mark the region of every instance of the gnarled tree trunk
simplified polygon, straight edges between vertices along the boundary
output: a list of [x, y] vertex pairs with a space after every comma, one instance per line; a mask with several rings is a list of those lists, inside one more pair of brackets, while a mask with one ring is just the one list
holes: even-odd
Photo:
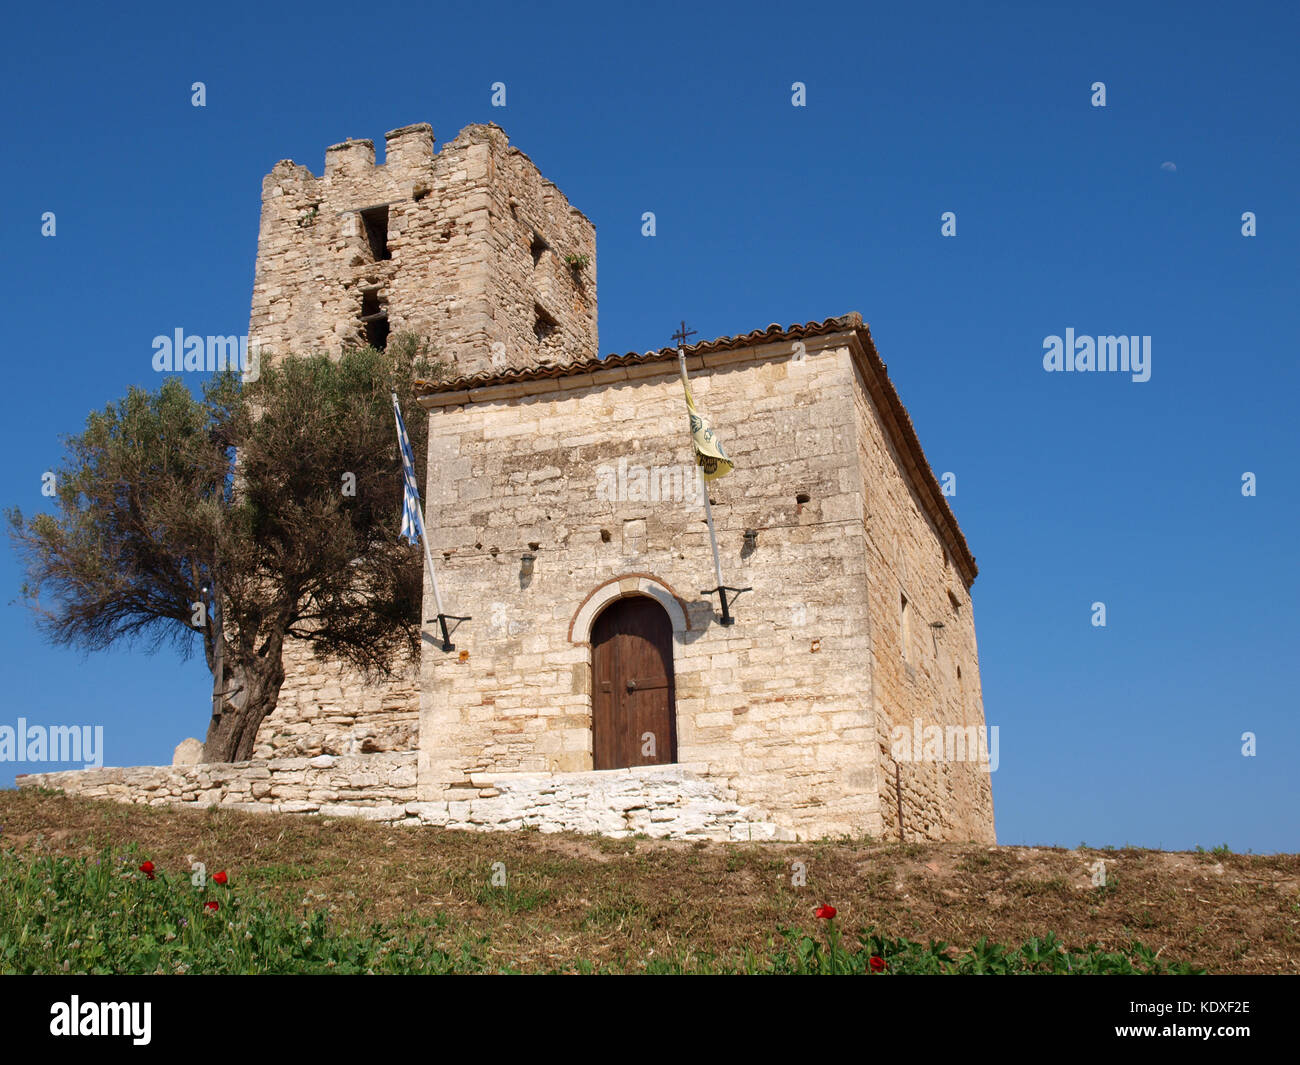
[[231, 661], [232, 647], [227, 646], [225, 696], [221, 702], [221, 713], [212, 715], [204, 745], [203, 762], [227, 762], [246, 761], [252, 758], [257, 731], [263, 721], [275, 708], [280, 690], [285, 678], [282, 661], [283, 638], [271, 638], [260, 652], [252, 655], [250, 662]]

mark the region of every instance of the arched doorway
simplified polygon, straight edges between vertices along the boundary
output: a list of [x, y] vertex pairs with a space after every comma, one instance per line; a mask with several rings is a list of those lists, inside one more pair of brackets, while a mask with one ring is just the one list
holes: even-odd
[[675, 696], [673, 672], [673, 627], [668, 614], [657, 601], [644, 595], [616, 599], [596, 618], [590, 634], [593, 653], [593, 768], [597, 770], [676, 762]]

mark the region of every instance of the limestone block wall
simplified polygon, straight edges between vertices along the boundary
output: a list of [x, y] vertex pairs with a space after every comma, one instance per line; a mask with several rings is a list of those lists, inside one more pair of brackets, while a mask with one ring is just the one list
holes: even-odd
[[416, 757], [413, 751], [342, 758], [328, 756], [167, 767], [104, 768], [21, 775], [15, 780], [19, 787], [59, 788], [75, 796], [157, 806], [174, 805], [218, 806], [250, 810], [368, 816], [377, 819], [404, 819], [405, 805], [416, 798]]
[[[984, 724], [969, 583], [975, 571], [944, 510], [926, 508], [920, 456], [899, 446], [896, 401], [883, 393], [861, 329], [692, 356], [695, 395], [738, 465], [710, 490], [727, 583], [752, 588], [733, 601], [738, 624], [724, 629], [700, 588], [713, 583], [711, 556], [690, 460], [680, 384], [671, 361], [597, 367], [584, 374], [430, 394], [428, 523], [448, 611], [474, 615], [455, 635], [455, 653], [428, 643], [420, 666], [419, 751], [381, 750], [410, 740], [410, 697], [356, 704], [336, 670], [305, 659], [296, 684], [314, 697], [284, 706], [258, 746], [265, 759], [240, 764], [36, 774], [19, 781], [130, 802], [200, 804], [365, 816], [387, 821], [488, 829], [525, 827], [735, 839], [895, 834], [893, 727], [977, 728]], [[592, 771], [590, 628], [605, 606], [628, 594], [655, 598], [672, 620], [678, 764], [601, 772]], [[993, 840], [993, 813], [987, 765], [968, 760], [900, 759], [904, 826], [909, 838]], [[319, 745], [343, 749], [343, 756], [275, 757]]]
[[545, 832], [571, 831], [606, 835], [617, 838], [638, 834], [659, 838], [707, 838], [738, 841], [793, 839], [793, 834], [770, 821], [753, 820], [754, 812], [739, 805], [735, 793], [716, 781], [704, 779], [679, 764], [568, 774], [485, 774], [474, 777], [482, 793], [473, 799], [411, 803], [406, 809], [423, 823], [470, 830], [516, 830], [534, 826]]
[[[455, 636], [456, 654], [426, 648], [421, 686], [420, 799], [472, 801], [483, 793], [477, 779], [487, 772], [578, 773], [592, 770], [590, 628], [574, 621], [587, 598], [652, 588], [677, 606], [674, 658], [679, 762], [733, 792], [754, 814], [800, 836], [881, 833], [877, 740], [870, 693], [865, 541], [852, 366], [843, 334], [805, 341], [806, 357], [789, 342], [691, 357], [692, 389], [738, 467], [711, 486], [726, 583], [754, 588], [735, 602], [738, 625], [723, 629], [702, 589], [714, 585], [707, 532], [699, 499], [672, 485], [694, 484], [683, 394], [675, 364], [647, 364], [575, 377], [431, 396], [426, 519], [447, 611], [474, 616]], [[636, 468], [658, 477], [660, 490], [649, 499], [632, 487]], [[523, 553], [537, 556], [531, 578], [520, 574]], [[746, 529], [757, 530], [756, 550], [743, 547]]]
[[[867, 380], [871, 371], [865, 360], [854, 360], [854, 372], [860, 384], [854, 403], [863, 491], [866, 562], [870, 600], [872, 699], [875, 711], [885, 789], [881, 806], [887, 838], [898, 838], [895, 761], [891, 756], [893, 729], [901, 725], [915, 739], [917, 728], [963, 726], [966, 741], [976, 734], [969, 731], [985, 725], [971, 596], [969, 589], [906, 473], [904, 463], [883, 424], [888, 414], [873, 398]], [[901, 760], [897, 763], [906, 839], [995, 841], [989, 765], [973, 760]], [[907, 753], [924, 756], [911, 742]]]
[[393, 680], [369, 682], [338, 660], [319, 661], [305, 643], [290, 640], [282, 656], [286, 676], [276, 708], [259, 726], [253, 755], [255, 759], [359, 754], [415, 750], [418, 742], [419, 708], [419, 666], [406, 666]]
[[567, 775], [561, 778], [546, 774], [486, 775], [477, 779], [483, 793], [467, 801], [415, 801], [415, 753], [339, 758], [292, 759], [183, 767], [145, 767], [67, 771], [19, 776], [18, 786], [56, 788], [81, 797], [155, 806], [209, 806], [250, 811], [352, 816], [375, 821], [481, 831], [538, 828], [544, 832], [572, 831], [622, 837], [640, 833], [655, 838], [703, 838], [738, 841], [790, 839], [793, 835], [770, 821], [754, 820], [754, 812], [738, 804], [735, 794], [716, 782], [702, 779], [681, 766], [658, 766]]
[[526, 154], [508, 146], [504, 133], [487, 126], [488, 208], [490, 243], [487, 280], [491, 322], [481, 345], [457, 355], [462, 374], [598, 357], [597, 331], [596, 248], [594, 227], [554, 184], [544, 178]]
[[[364, 315], [385, 312], [391, 332], [411, 331], [431, 338], [436, 356], [452, 364], [455, 375], [597, 354], [595, 228], [495, 125], [471, 125], [435, 154], [432, 127], [419, 123], [387, 133], [385, 163], [376, 166], [373, 142], [353, 139], [328, 148], [323, 177], [285, 159], [265, 178], [249, 333], [250, 347], [269, 359], [291, 353], [338, 352], [366, 341]], [[256, 757], [413, 748], [419, 693], [413, 676], [373, 685], [337, 662], [322, 667], [305, 647], [290, 645], [284, 656], [286, 675], [278, 708], [259, 730]], [[387, 206], [387, 239], [378, 257], [361, 211]], [[582, 268], [570, 267], [565, 256], [586, 259]]]
[[[291, 352], [335, 354], [366, 339], [363, 316], [386, 313], [391, 332], [411, 331], [427, 336], [457, 375], [532, 364], [544, 359], [588, 357], [597, 354], [595, 228], [495, 125], [471, 125], [435, 154], [432, 127], [420, 123], [387, 133], [385, 163], [377, 165], [371, 140], [349, 140], [328, 148], [323, 177], [289, 160], [279, 161], [263, 182], [262, 208], [249, 335], [249, 345], [270, 359]], [[379, 248], [361, 212], [387, 206], [387, 233]], [[564, 257], [586, 257], [585, 267], [572, 269]]]

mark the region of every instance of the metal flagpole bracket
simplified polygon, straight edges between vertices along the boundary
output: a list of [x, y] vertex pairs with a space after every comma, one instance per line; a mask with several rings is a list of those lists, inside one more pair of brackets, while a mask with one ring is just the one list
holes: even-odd
[[450, 652], [456, 650], [455, 645], [450, 642], [450, 635], [447, 623], [448, 620], [460, 622], [472, 620], [472, 616], [456, 616], [443, 613], [439, 613], [435, 619], [428, 619], [431, 621], [435, 620], [439, 623], [441, 631], [443, 647], [443, 652]]
[[705, 595], [719, 594], [720, 598], [722, 615], [720, 625], [729, 626], [735, 624], [735, 618], [730, 615], [727, 595], [728, 591], [738, 594], [745, 592], [752, 591], [752, 587], [746, 587], [740, 588], [728, 586], [720, 586], [716, 588], [702, 590], [700, 594]]

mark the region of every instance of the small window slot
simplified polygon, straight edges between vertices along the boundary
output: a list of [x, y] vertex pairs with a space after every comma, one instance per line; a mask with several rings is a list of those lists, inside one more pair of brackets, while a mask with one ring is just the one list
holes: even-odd
[[387, 205], [365, 209], [359, 212], [363, 225], [366, 240], [375, 261], [383, 261], [391, 259], [391, 253], [388, 247], [388, 235], [389, 209]]

